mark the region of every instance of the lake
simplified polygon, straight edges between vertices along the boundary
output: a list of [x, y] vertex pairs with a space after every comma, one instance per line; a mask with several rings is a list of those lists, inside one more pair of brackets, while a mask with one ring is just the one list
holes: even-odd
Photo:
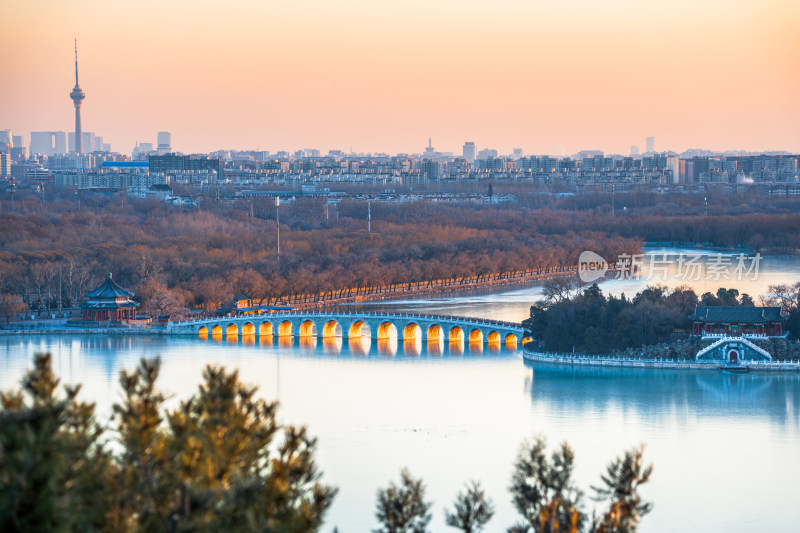
[[[44, 336], [0, 336], [0, 390], [16, 387], [36, 352], [50, 351], [63, 382], [84, 384], [83, 397], [97, 402], [100, 421], [107, 421], [112, 403], [120, 399], [119, 370], [133, 368], [141, 357], [163, 357], [161, 387], [171, 395], [173, 404], [196, 390], [204, 365], [212, 363], [240, 369], [244, 382], [258, 385], [263, 397], [281, 401], [280, 421], [307, 425], [319, 439], [318, 462], [326, 480], [340, 489], [323, 531], [337, 527], [344, 533], [374, 530], [375, 491], [397, 477], [403, 466], [426, 481], [434, 515], [431, 532], [455, 531], [445, 526], [442, 510], [469, 479], [480, 480], [498, 508], [486, 531], [503, 531], [517, 520], [507, 490], [513, 460], [522, 439], [544, 434], [552, 446], [566, 439], [576, 451], [578, 484], [587, 492], [611, 458], [640, 443], [646, 444], [645, 458], [655, 464], [652, 480], [641, 492], [656, 505], [641, 529], [648, 532], [796, 531], [800, 522], [797, 481], [800, 477], [800, 375], [726, 375], [715, 373], [560, 368], [523, 363], [519, 352], [475, 347], [432, 349], [416, 344], [338, 343], [218, 342], [188, 337]], [[401, 311], [440, 313], [520, 321], [541, 292], [536, 286], [481, 294], [375, 304]], [[769, 284], [800, 281], [800, 258], [763, 258], [758, 280], [735, 281], [741, 292], [764, 294]], [[649, 283], [646, 279], [603, 281], [603, 291], [632, 295]], [[692, 282], [698, 292], [735, 285], [728, 280]], [[670, 287], [682, 280], [666, 280]]]

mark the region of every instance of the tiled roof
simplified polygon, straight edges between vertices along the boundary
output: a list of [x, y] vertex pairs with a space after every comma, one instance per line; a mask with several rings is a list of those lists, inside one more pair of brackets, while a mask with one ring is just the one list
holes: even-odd
[[784, 319], [781, 315], [779, 307], [734, 306], [696, 306], [695, 313], [688, 318], [693, 320], [705, 322], [753, 323], [758, 323], [780, 321]]
[[86, 298], [101, 299], [128, 298], [133, 297], [133, 293], [124, 289], [112, 279], [112, 275], [110, 272], [107, 278], [103, 284], [95, 290], [85, 294]]

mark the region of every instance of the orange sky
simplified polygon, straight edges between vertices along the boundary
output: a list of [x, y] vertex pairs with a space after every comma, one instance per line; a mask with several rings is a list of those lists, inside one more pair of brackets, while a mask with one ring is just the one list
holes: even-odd
[[72, 38], [78, 37], [81, 86], [87, 95], [82, 111], [84, 130], [103, 135], [115, 151], [130, 152], [136, 141], [154, 142], [158, 130], [172, 131], [174, 148], [190, 153], [225, 148], [280, 150], [307, 148], [419, 153], [431, 135], [435, 148], [459, 153], [465, 140], [506, 153], [519, 146], [527, 153], [569, 154], [581, 149], [600, 149], [610, 153], [628, 153], [631, 143], [644, 148], [644, 136], [655, 135], [657, 150], [690, 148], [800, 151], [800, 3], [795, 0], [738, 1], [734, 0], [458, 0], [284, 0], [278, 1], [122, 0], [4, 0], [0, 13], [0, 43], [3, 48], [0, 129], [9, 128], [29, 141], [29, 131], [73, 129], [73, 110], [68, 95], [73, 85]]

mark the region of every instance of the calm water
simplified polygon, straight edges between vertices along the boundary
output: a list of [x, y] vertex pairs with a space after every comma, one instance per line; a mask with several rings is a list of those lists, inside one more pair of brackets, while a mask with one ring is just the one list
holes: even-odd
[[[713, 373], [660, 372], [595, 369], [578, 370], [526, 365], [516, 351], [478, 349], [448, 350], [415, 345], [365, 343], [323, 344], [233, 343], [177, 338], [78, 336], [0, 337], [0, 390], [16, 386], [36, 351], [50, 351], [64, 382], [83, 382], [85, 398], [96, 401], [103, 421], [120, 395], [117, 381], [120, 369], [135, 367], [140, 357], [163, 356], [162, 387], [177, 401], [196, 390], [204, 364], [213, 363], [239, 368], [246, 383], [259, 384], [262, 396], [281, 400], [281, 421], [308, 425], [319, 440], [319, 462], [326, 481], [341, 488], [324, 531], [337, 525], [343, 533], [371, 531], [376, 525], [373, 514], [376, 489], [395, 479], [403, 465], [427, 481], [429, 499], [434, 501], [432, 532], [454, 531], [444, 525], [442, 511], [467, 479], [480, 479], [496, 502], [497, 512], [487, 531], [504, 531], [516, 518], [506, 490], [515, 453], [522, 439], [541, 433], [553, 444], [567, 439], [577, 452], [579, 485], [588, 489], [611, 458], [635, 444], [646, 443], [646, 457], [656, 465], [652, 482], [642, 493], [657, 505], [642, 529], [648, 532], [797, 531], [800, 527], [797, 480], [800, 476], [800, 375], [725, 375]], [[397, 303], [393, 308], [521, 320], [540, 292], [534, 287], [509, 292]], [[767, 284], [800, 280], [800, 259], [769, 258], [762, 263], [762, 278], [739, 290], [755, 295], [765, 292]], [[645, 280], [604, 282], [603, 290], [632, 294], [646, 285]], [[731, 285], [730, 281], [714, 285], [695, 285], [700, 292]]]

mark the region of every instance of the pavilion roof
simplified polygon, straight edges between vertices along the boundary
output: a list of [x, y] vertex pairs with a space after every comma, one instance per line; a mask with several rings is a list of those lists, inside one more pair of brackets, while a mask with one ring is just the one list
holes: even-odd
[[95, 299], [105, 299], [128, 298], [132, 297], [134, 293], [126, 290], [112, 279], [112, 275], [110, 272], [102, 285], [93, 291], [86, 293], [84, 297]]
[[780, 321], [784, 320], [779, 307], [736, 306], [696, 306], [695, 313], [688, 318], [696, 321], [707, 322], [748, 323], [758, 323]]

